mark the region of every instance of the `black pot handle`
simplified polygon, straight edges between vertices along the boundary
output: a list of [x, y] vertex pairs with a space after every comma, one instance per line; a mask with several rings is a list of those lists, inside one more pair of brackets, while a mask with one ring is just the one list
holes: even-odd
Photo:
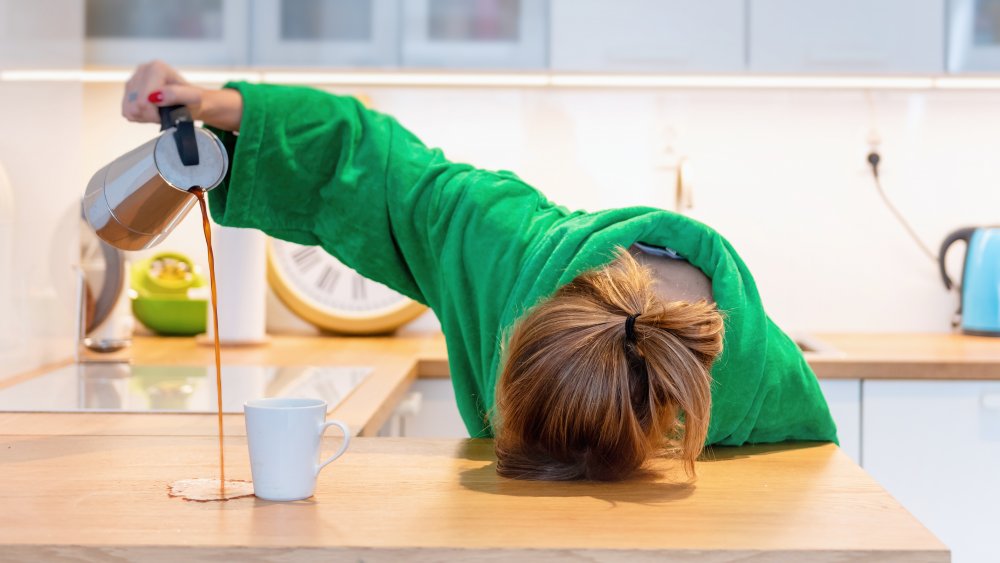
[[967, 227], [955, 231], [948, 235], [942, 243], [939, 251], [938, 262], [941, 276], [946, 288], [950, 290], [955, 285], [947, 273], [945, 263], [945, 257], [947, 252], [952, 244], [960, 240], [965, 241], [968, 246], [972, 236], [976, 229], [975, 227]]
[[186, 166], [198, 165], [200, 161], [195, 134], [193, 118], [188, 108], [182, 105], [160, 106], [159, 111], [161, 126], [161, 132], [175, 126], [174, 136], [181, 162]]

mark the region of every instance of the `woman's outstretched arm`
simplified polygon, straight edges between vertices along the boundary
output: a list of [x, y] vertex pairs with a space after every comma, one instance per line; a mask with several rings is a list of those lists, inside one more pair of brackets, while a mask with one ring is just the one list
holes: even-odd
[[[354, 99], [304, 87], [235, 83], [220, 91], [205, 90], [187, 83], [179, 74], [160, 62], [142, 66], [127, 86], [123, 114], [135, 121], [158, 122], [155, 106], [182, 103], [190, 106], [194, 115], [214, 127], [230, 151], [230, 171], [224, 183], [208, 193], [214, 219], [222, 225], [260, 229], [273, 236], [303, 244], [318, 245], [360, 273], [431, 306], [444, 318], [451, 307], [475, 311], [479, 321], [492, 324], [505, 303], [507, 291], [520, 271], [520, 262], [534, 238], [565, 213], [512, 174], [486, 171], [448, 161], [440, 150], [429, 148], [393, 118], [367, 108]], [[141, 98], [149, 88], [158, 88], [163, 97], [152, 103]], [[128, 102], [129, 92], [137, 92], [134, 102]]]

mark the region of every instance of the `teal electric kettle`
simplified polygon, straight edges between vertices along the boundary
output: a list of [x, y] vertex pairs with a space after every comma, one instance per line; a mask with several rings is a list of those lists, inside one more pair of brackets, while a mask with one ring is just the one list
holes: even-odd
[[955, 284], [947, 273], [945, 265], [945, 256], [951, 245], [960, 240], [965, 241], [967, 246], [960, 289], [961, 293], [961, 304], [959, 310], [962, 331], [967, 334], [995, 336], [1000, 336], [1000, 227], [961, 228], [946, 237], [941, 246], [938, 258], [940, 271], [946, 288], [951, 289]]

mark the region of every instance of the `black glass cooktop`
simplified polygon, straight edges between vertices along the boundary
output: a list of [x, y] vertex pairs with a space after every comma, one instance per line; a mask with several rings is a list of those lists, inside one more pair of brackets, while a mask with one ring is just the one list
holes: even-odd
[[[43, 412], [175, 412], [216, 413], [217, 392], [214, 366], [133, 365], [125, 363], [88, 363], [64, 366], [25, 381], [0, 389], [0, 411]], [[331, 409], [346, 398], [373, 370], [368, 366], [233, 366], [222, 367], [223, 391], [222, 395], [223, 412], [240, 413], [246, 400], [265, 397], [301, 397], [324, 399]]]

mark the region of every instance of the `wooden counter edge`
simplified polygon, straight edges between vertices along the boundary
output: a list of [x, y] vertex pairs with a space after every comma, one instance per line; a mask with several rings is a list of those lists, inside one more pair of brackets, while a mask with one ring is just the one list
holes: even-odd
[[339, 560], [351, 560], [375, 563], [386, 562], [393, 563], [402, 560], [437, 561], [505, 560], [536, 561], [542, 563], [619, 562], [641, 560], [660, 560], [685, 563], [737, 563], [762, 558], [775, 563], [948, 563], [951, 559], [948, 550], [796, 550], [769, 550], [765, 552], [749, 550], [576, 549], [544, 548], [535, 549], [414, 547], [410, 548], [338, 546], [334, 547], [166, 546], [79, 546], [5, 545], [2, 559], [16, 561], [57, 559], [72, 556], [76, 559], [95, 562], [120, 560], [157, 562], [246, 560], [250, 556], [261, 561], [313, 561], [321, 557], [335, 557]]

